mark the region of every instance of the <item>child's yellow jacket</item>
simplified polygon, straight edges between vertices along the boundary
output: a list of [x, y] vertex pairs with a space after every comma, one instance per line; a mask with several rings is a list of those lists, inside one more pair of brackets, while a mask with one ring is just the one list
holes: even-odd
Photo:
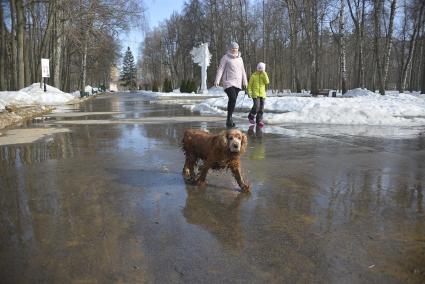
[[266, 98], [266, 87], [269, 83], [269, 79], [267, 74], [266, 72], [262, 72], [256, 71], [251, 76], [248, 85], [248, 93], [251, 98], [258, 98], [256, 97]]

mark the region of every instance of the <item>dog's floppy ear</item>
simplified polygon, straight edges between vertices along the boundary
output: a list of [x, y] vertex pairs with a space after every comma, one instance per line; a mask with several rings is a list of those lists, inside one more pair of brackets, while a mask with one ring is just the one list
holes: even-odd
[[245, 152], [248, 142], [247, 136], [243, 133], [241, 132], [242, 139], [241, 142], [241, 146], [240, 153], [243, 154]]
[[219, 144], [222, 149], [223, 147], [223, 149], [228, 147], [227, 131], [225, 130], [223, 131], [222, 131], [216, 136], [216, 140], [218, 144]]

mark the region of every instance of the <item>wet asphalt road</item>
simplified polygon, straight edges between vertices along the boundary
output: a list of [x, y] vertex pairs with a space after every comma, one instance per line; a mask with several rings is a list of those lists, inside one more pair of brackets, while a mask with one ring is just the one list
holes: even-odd
[[[73, 117], [58, 116], [32, 123], [27, 127], [67, 127], [71, 132], [56, 134], [29, 144], [0, 146], [0, 283], [425, 283], [425, 220], [423, 190], [425, 183], [425, 134], [409, 139], [392, 139], [336, 134], [330, 126], [288, 125], [282, 134], [248, 128], [244, 121], [239, 123], [241, 129], [249, 134], [249, 149], [242, 159], [242, 166], [253, 191], [250, 195], [238, 193], [237, 185], [229, 173], [210, 173], [207, 178], [208, 186], [202, 189], [184, 183], [181, 173], [184, 159], [180, 146], [183, 130], [189, 127], [204, 128], [214, 132], [223, 129], [224, 120], [148, 123], [130, 123], [142, 118], [185, 116], [194, 115], [180, 106], [149, 103], [138, 94], [103, 95], [82, 105], [76, 111], [101, 113], [93, 116]], [[82, 120], [110, 121], [127, 119], [127, 123], [85, 124]]]

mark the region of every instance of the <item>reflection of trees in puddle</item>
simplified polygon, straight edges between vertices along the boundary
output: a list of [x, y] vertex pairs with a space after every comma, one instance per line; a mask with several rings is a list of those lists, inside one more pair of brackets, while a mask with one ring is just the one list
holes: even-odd
[[187, 197], [185, 206], [183, 210], [183, 214], [188, 223], [197, 225], [209, 232], [218, 240], [220, 244], [227, 248], [234, 250], [241, 250], [244, 245], [244, 234], [241, 227], [240, 220], [240, 207], [241, 203], [247, 195], [214, 188], [210, 189], [200, 189], [196, 187], [187, 186]]
[[373, 223], [377, 224], [384, 221], [392, 223], [405, 222], [409, 220], [409, 215], [416, 213], [423, 214], [423, 201], [422, 184], [423, 176], [419, 174], [409, 176], [409, 171], [394, 171], [394, 169], [380, 170], [374, 170], [342, 173], [334, 176], [330, 181], [329, 186], [321, 185], [322, 188], [328, 187], [328, 192], [329, 196], [327, 208], [327, 226], [328, 230], [341, 223], [354, 222], [367, 218], [369, 224]]
[[95, 125], [91, 126], [86, 125], [77, 127], [70, 133], [58, 133], [53, 135], [51, 139], [38, 142], [25, 144], [0, 146], [0, 170], [2, 163], [7, 163], [9, 166], [19, 164], [30, 165], [36, 162], [41, 162], [49, 160], [72, 158], [76, 156], [89, 154], [93, 155], [104, 152], [106, 147], [111, 147], [115, 148], [119, 137], [127, 135], [119, 126], [105, 126], [101, 128]]
[[[334, 172], [333, 178], [320, 183], [320, 187], [327, 192], [328, 198], [323, 223], [324, 241], [321, 248], [334, 267], [334, 274], [342, 280], [349, 267], [365, 274], [362, 281], [372, 281], [377, 279], [371, 274], [364, 273], [372, 268], [375, 276], [380, 274], [381, 280], [406, 282], [407, 280], [415, 282], [421, 279], [425, 279], [425, 271], [422, 267], [425, 260], [423, 248], [424, 235], [425, 231], [423, 209], [424, 204], [422, 186], [424, 179], [423, 168], [420, 164], [419, 159], [412, 159], [397, 155], [383, 153], [373, 155], [373, 159], [355, 160], [341, 168], [333, 168]], [[336, 264], [335, 259], [344, 259], [347, 263], [343, 266], [339, 260]], [[351, 279], [356, 282], [361, 280], [357, 276]]]
[[193, 126], [185, 123], [176, 123], [174, 124], [170, 124], [162, 125], [159, 127], [156, 125], [143, 125], [145, 132], [146, 137], [164, 140], [168, 141], [171, 145], [180, 145], [183, 137], [184, 130]]
[[129, 205], [133, 196], [126, 191], [117, 190], [112, 177], [104, 174], [102, 170], [91, 168], [87, 159], [76, 163], [55, 163], [40, 171], [47, 176], [40, 176], [38, 169], [33, 168], [16, 172], [17, 177], [9, 178], [6, 190], [0, 185], [0, 227], [4, 229], [0, 235], [0, 266], [3, 272], [2, 279], [6, 283], [23, 283], [36, 281], [48, 283], [53, 282], [65, 283], [80, 282], [89, 283], [106, 282], [136, 283], [143, 280], [146, 276], [143, 253], [140, 248], [140, 240], [132, 231], [136, 220]]
[[14, 145], [0, 146], [0, 162], [7, 164], [8, 167], [19, 164], [28, 165], [49, 160], [63, 158], [69, 158], [74, 156], [74, 149], [72, 146], [72, 135], [69, 133], [62, 133], [53, 135], [53, 141], [26, 144]]

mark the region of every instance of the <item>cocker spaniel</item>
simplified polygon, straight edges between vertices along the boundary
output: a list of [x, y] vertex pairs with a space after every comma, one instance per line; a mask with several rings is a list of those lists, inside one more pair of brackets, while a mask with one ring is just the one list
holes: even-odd
[[[205, 184], [206, 175], [210, 169], [216, 170], [225, 169], [230, 169], [238, 184], [243, 192], [250, 192], [250, 186], [243, 180], [240, 163], [240, 156], [245, 152], [247, 145], [247, 136], [240, 131], [235, 129], [225, 130], [217, 134], [213, 134], [201, 130], [189, 129], [184, 132], [184, 136], [182, 142], [183, 150], [186, 157], [183, 169], [183, 175], [190, 180], [195, 182], [199, 185]], [[203, 164], [199, 168], [199, 175], [196, 179], [195, 168], [199, 160], [203, 160]]]

